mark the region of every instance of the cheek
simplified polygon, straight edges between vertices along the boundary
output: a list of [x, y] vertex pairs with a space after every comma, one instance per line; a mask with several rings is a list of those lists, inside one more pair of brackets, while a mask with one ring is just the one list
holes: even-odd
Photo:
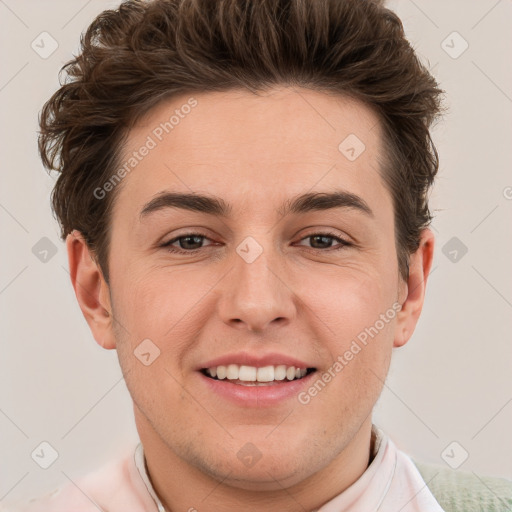
[[206, 310], [207, 296], [218, 280], [218, 277], [195, 271], [188, 271], [182, 268], [164, 268], [157, 271], [141, 272], [131, 272], [131, 279], [123, 279], [116, 288], [116, 295], [113, 299], [116, 314], [122, 327], [118, 330], [124, 345], [123, 349], [134, 351], [143, 340], [150, 340], [160, 349], [160, 358], [168, 363], [169, 368], [182, 368], [188, 353], [192, 352], [199, 339], [201, 330], [211, 312]]
[[[378, 272], [358, 269], [342, 268], [328, 275], [318, 275], [306, 274], [301, 280], [300, 298], [310, 312], [315, 314], [310, 317], [322, 328], [327, 339], [331, 339], [334, 343], [333, 348], [343, 350], [350, 341], [376, 324], [380, 334], [381, 330], [384, 337], [388, 335], [395, 314], [392, 308], [397, 291], [391, 279], [381, 276]], [[383, 325], [379, 320], [390, 308], [391, 310]]]
[[[336, 276], [320, 281], [315, 279], [316, 287], [306, 281], [301, 297], [310, 313], [307, 322], [312, 325], [320, 341], [320, 350], [325, 351], [324, 358], [327, 365], [323, 370], [327, 387], [331, 390], [330, 399], [335, 401], [342, 408], [372, 406], [380, 392], [388, 369], [392, 350], [397, 307], [393, 307], [396, 290], [391, 283], [370, 275], [363, 276], [361, 271], [340, 271]], [[323, 384], [319, 383], [317, 387], [322, 388]]]

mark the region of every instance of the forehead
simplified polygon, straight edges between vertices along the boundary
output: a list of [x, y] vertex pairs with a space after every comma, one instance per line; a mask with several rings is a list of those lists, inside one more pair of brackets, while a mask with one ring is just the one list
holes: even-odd
[[311, 190], [327, 190], [342, 187], [369, 200], [379, 200], [383, 186], [379, 172], [382, 151], [381, 130], [377, 115], [368, 107], [357, 100], [304, 89], [281, 88], [258, 94], [240, 90], [183, 95], [160, 104], [143, 117], [129, 133], [120, 160], [127, 170], [115, 208], [141, 209], [148, 200], [166, 190], [186, 192], [207, 192], [221, 196], [230, 204], [246, 208], [251, 201], [262, 211], [271, 203]]

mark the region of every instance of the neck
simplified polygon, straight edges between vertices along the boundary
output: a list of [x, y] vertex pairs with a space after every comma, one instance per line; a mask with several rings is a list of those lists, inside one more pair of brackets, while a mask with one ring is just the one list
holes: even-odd
[[275, 482], [274, 489], [251, 487], [240, 488], [239, 481], [230, 479], [229, 473], [223, 478], [216, 478], [180, 457], [164, 443], [143, 417], [139, 416], [137, 420], [137, 427], [144, 450], [148, 475], [156, 493], [167, 512], [185, 511], [216, 512], [234, 512], [242, 509], [247, 512], [282, 512], [315, 511], [353, 484], [364, 472], [371, 461], [374, 440], [371, 431], [371, 417], [366, 420], [346, 447], [322, 469], [291, 485], [284, 481]]

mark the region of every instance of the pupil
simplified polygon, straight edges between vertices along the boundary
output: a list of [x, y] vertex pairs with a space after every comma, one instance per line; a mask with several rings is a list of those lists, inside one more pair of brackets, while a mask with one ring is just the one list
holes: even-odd
[[[190, 240], [195, 240], [195, 243], [199, 245], [201, 245], [201, 241], [202, 237], [200, 236], [188, 236], [181, 239], [180, 244], [182, 248], [191, 248], [192, 247], [187, 247], [189, 239]], [[192, 245], [194, 245], [194, 242], [192, 242]]]
[[[330, 237], [321, 235], [317, 235], [312, 237], [314, 241], [313, 244], [313, 245], [319, 240], [323, 240], [328, 248], [329, 247], [331, 246], [332, 240], [330, 240]], [[321, 241], [320, 243], [322, 243]]]

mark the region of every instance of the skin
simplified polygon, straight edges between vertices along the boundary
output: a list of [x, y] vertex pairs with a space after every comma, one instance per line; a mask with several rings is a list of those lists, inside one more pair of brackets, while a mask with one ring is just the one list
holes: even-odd
[[[314, 510], [350, 486], [368, 467], [371, 444], [371, 413], [383, 387], [393, 348], [404, 345], [412, 335], [421, 311], [434, 248], [432, 231], [424, 229], [418, 250], [411, 255], [409, 279], [403, 282], [398, 273], [392, 200], [379, 171], [384, 152], [379, 120], [372, 110], [356, 100], [303, 89], [276, 88], [257, 96], [245, 91], [193, 94], [199, 104], [122, 180], [113, 211], [108, 286], [92, 254], [77, 230], [68, 236], [67, 245], [72, 281], [79, 304], [96, 341], [106, 349], [115, 349], [134, 403], [135, 422], [145, 451], [150, 476], [157, 493], [168, 510], [231, 511], [283, 511]], [[372, 325], [398, 301], [402, 309], [307, 406], [293, 398], [273, 407], [238, 407], [206, 389], [196, 369], [203, 361], [244, 349], [252, 353], [280, 352], [311, 363], [319, 372], [326, 371], [364, 329]], [[232, 216], [225, 218], [173, 208], [155, 212], [141, 220], [139, 214], [145, 204], [163, 190], [212, 194], [232, 205]], [[349, 208], [280, 216], [276, 211], [287, 200], [306, 191], [328, 192], [340, 188], [364, 198], [374, 216]], [[152, 130], [188, 100], [188, 95], [155, 106], [130, 132], [124, 150], [125, 157], [142, 146]], [[176, 255], [158, 245], [199, 229], [206, 238], [195, 245], [173, 245], [191, 254]], [[134, 355], [135, 348], [147, 337], [162, 351], [150, 366], [144, 366]], [[355, 134], [367, 147], [352, 163], [337, 148], [349, 134]], [[235, 250], [248, 235], [261, 245], [263, 253], [249, 265]], [[250, 469], [240, 462], [236, 453], [248, 442], [255, 445], [263, 457]], [[309, 237], [327, 230], [354, 244], [335, 251], [340, 242], [320, 243]]]

